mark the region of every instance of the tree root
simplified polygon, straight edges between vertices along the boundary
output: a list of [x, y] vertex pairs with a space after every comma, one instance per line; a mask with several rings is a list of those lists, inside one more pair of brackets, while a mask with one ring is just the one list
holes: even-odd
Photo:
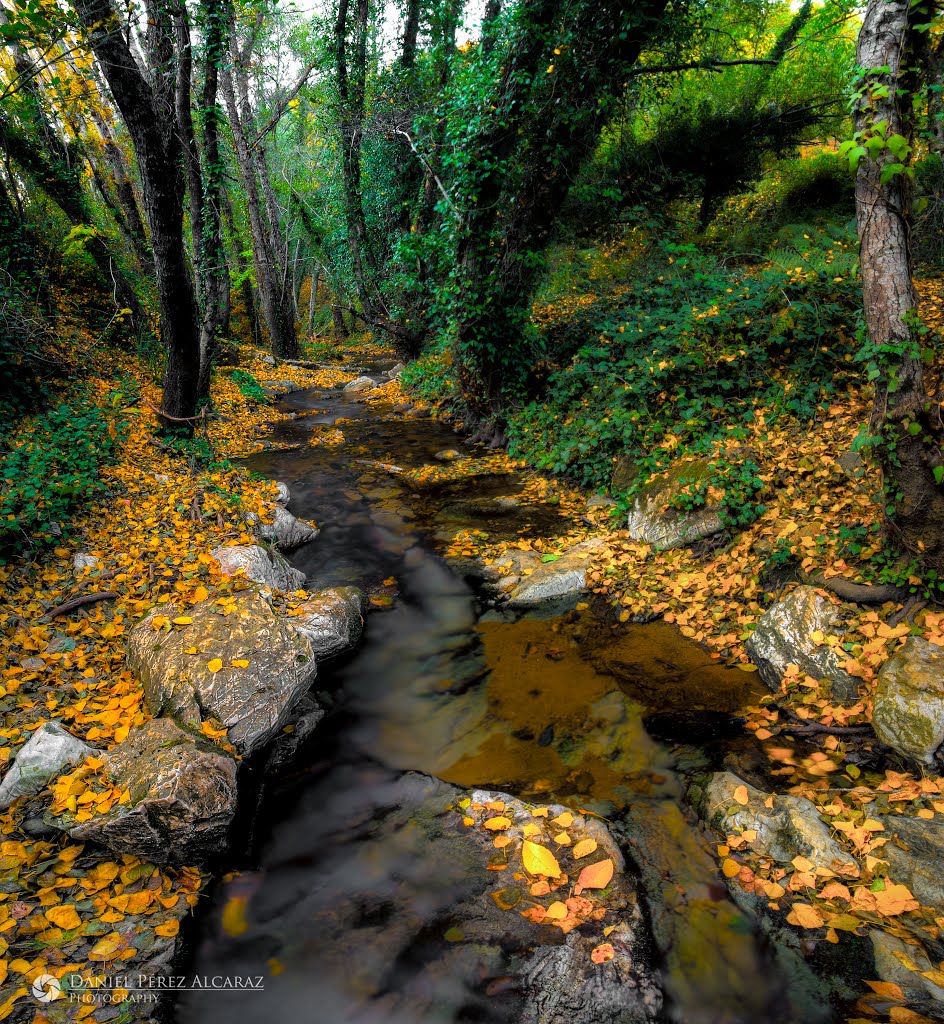
[[907, 600], [912, 596], [907, 590], [893, 585], [871, 585], [854, 583], [840, 576], [827, 577], [822, 574], [811, 577], [804, 574], [806, 583], [830, 590], [845, 601], [862, 604], [881, 604], [889, 601], [902, 602]]
[[75, 610], [80, 607], [106, 600], [116, 599], [120, 597], [119, 592], [109, 591], [86, 594], [81, 594], [46, 612], [38, 621], [47, 621]]

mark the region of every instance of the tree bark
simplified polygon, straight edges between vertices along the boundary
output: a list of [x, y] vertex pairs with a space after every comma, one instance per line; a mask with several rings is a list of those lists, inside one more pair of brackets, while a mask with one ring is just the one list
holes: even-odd
[[288, 278], [288, 253], [281, 244], [277, 215], [266, 163], [264, 145], [261, 139], [251, 144], [249, 135], [254, 121], [249, 95], [248, 62], [254, 36], [241, 51], [231, 24], [231, 69], [223, 73], [221, 83], [233, 136], [240, 177], [245, 188], [258, 290], [273, 353], [277, 358], [298, 358], [299, 350], [295, 322], [294, 293]]
[[180, 154], [175, 122], [173, 66], [173, 33], [168, 11], [158, 3], [148, 3], [148, 40], [149, 76], [145, 78], [132, 53], [111, 0], [76, 0], [76, 10], [132, 138], [143, 187], [145, 211], [150, 231], [158, 288], [162, 340], [167, 352], [163, 389], [163, 410], [179, 420], [195, 416], [200, 362], [198, 311], [184, 246], [182, 184], [179, 169]]
[[[872, 433], [880, 438], [877, 451], [884, 475], [888, 530], [903, 548], [919, 555], [938, 570], [944, 567], [944, 490], [934, 477], [941, 462], [938, 425], [932, 419], [917, 331], [917, 295], [913, 285], [910, 243], [911, 181], [904, 167], [910, 160], [883, 146], [873, 157], [867, 153], [859, 161], [856, 177], [856, 201], [864, 307], [869, 346], [879, 366], [872, 418]], [[855, 108], [855, 128], [863, 144], [877, 135], [876, 126], [884, 124], [884, 138], [899, 135], [911, 143], [913, 128], [913, 96], [919, 85], [914, 69], [917, 38], [913, 25], [927, 15], [908, 0], [870, 0], [858, 38], [857, 61], [865, 79]]]

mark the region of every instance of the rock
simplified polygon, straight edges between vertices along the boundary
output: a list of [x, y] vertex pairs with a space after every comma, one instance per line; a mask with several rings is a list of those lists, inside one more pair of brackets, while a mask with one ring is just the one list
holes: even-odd
[[[581, 866], [611, 858], [616, 871], [605, 895], [590, 889], [574, 904], [590, 918], [569, 931], [523, 918], [522, 908], [573, 899], [571, 888], [532, 898], [521, 861], [522, 825], [537, 822], [525, 805], [501, 792], [463, 791], [415, 772], [393, 778], [378, 768], [341, 767], [324, 779], [296, 820], [282, 823], [268, 846], [260, 872], [231, 882], [220, 894], [220, 906], [239, 893], [245, 898], [247, 930], [236, 939], [218, 925], [197, 956], [196, 974], [212, 976], [254, 962], [246, 957], [275, 956], [281, 965], [279, 1015], [290, 1020], [315, 1005], [322, 1021], [384, 1021], [390, 1024], [446, 1024], [477, 1019], [525, 1024], [648, 1024], [661, 1019], [662, 998], [636, 893], [620, 851], [605, 824], [577, 814], [568, 830], [575, 840], [592, 836], [598, 849], [584, 860], [542, 838], [574, 880]], [[513, 826], [503, 833], [513, 841], [500, 855], [494, 846], [495, 834], [480, 827], [464, 828], [460, 799], [478, 803], [501, 801]], [[218, 1024], [233, 1019], [233, 1005], [211, 994], [194, 993], [182, 999], [183, 1018]], [[271, 993], [240, 992], [239, 1019], [260, 1020], [271, 1003]], [[593, 948], [610, 941], [615, 957], [599, 967], [590, 959]], [[486, 870], [497, 856], [513, 867], [504, 873]], [[591, 912], [602, 905], [607, 911], [602, 920], [592, 920]], [[475, 811], [477, 822], [491, 812]], [[207, 920], [219, 922], [219, 908]], [[555, 805], [551, 817], [567, 809]]]
[[[803, 797], [777, 794], [772, 797], [772, 807], [765, 806], [771, 796], [747, 784], [729, 771], [714, 774], [705, 791], [703, 812], [706, 819], [724, 833], [737, 829], [755, 829], [758, 835], [751, 845], [753, 850], [782, 864], [788, 864], [797, 856], [804, 856], [816, 865], [842, 873], [842, 867], [855, 864], [853, 857], [834, 838], [811, 801]], [[741, 786], [747, 792], [747, 804], [742, 804], [734, 794]]]
[[275, 508], [274, 522], [270, 524], [262, 524], [260, 528], [260, 535], [263, 540], [274, 544], [281, 549], [288, 550], [298, 547], [315, 539], [319, 535], [319, 530], [310, 524], [297, 518], [286, 510], [281, 504], [277, 504]]
[[59, 777], [66, 767], [78, 764], [98, 751], [70, 733], [57, 722], [48, 721], [34, 731], [27, 742], [19, 750], [12, 765], [8, 770], [0, 783], [0, 808], [4, 808], [21, 796], [37, 794], [43, 790], [49, 781]]
[[29, 656], [21, 659], [19, 665], [26, 670], [35, 672], [44, 671], [46, 668], [46, 662], [41, 658], [34, 656]]
[[586, 505], [587, 511], [603, 508], [607, 509], [616, 507], [617, 503], [613, 498], [608, 495], [597, 493], [590, 496], [587, 501]]
[[811, 587], [800, 586], [770, 608], [761, 616], [753, 633], [747, 641], [746, 649], [751, 659], [757, 666], [762, 680], [773, 690], [777, 690], [788, 665], [795, 664], [804, 673], [818, 679], [829, 678], [832, 683], [832, 694], [835, 700], [854, 701], [858, 696], [859, 681], [842, 668], [839, 655], [829, 646], [814, 642], [813, 632], [841, 633], [839, 610]]
[[450, 462], [460, 458], [460, 454], [457, 450], [451, 449], [446, 449], [435, 453], [434, 458], [440, 461], [446, 462]]
[[386, 371], [386, 375], [391, 379], [396, 378], [406, 367], [403, 362], [398, 362], [393, 367]]
[[276, 365], [276, 361], [274, 357], [270, 354], [264, 354], [260, 357], [262, 362], [268, 365]]
[[432, 410], [428, 407], [417, 407], [415, 406], [410, 408], [406, 413], [406, 417], [412, 419], [420, 419], [429, 418], [432, 414]]
[[371, 377], [364, 375], [356, 378], [345, 385], [343, 390], [347, 392], [356, 392], [374, 389], [376, 385], [374, 381]]
[[530, 608], [551, 603], [562, 604], [576, 600], [586, 587], [586, 575], [588, 560], [592, 554], [603, 546], [603, 539], [593, 538], [576, 545], [563, 553], [558, 559], [548, 562], [539, 561], [529, 576], [523, 576], [509, 593], [509, 606], [516, 608]]
[[76, 572], [83, 572], [85, 569], [94, 570], [101, 568], [101, 560], [95, 556], [82, 552], [77, 552], [73, 559], [73, 565]]
[[640, 474], [639, 467], [635, 459], [629, 456], [621, 456], [616, 462], [611, 476], [610, 487], [614, 492], [626, 491], [633, 485]]
[[684, 512], [672, 507], [671, 502], [683, 489], [692, 485], [707, 484], [711, 474], [711, 465], [706, 459], [678, 463], [643, 487], [628, 515], [627, 528], [632, 538], [649, 543], [660, 549], [683, 547], [705, 537], [721, 532], [725, 527], [719, 506], [707, 506]]
[[880, 741], [907, 756], [929, 764], [944, 740], [944, 649], [917, 637], [909, 637], [904, 644], [880, 669], [873, 707], [873, 728]]
[[891, 841], [882, 846], [879, 855], [882, 860], [887, 860], [890, 867], [890, 875], [894, 881], [907, 886], [922, 904], [944, 911], [944, 879], [940, 867], [944, 859], [944, 827], [940, 821], [901, 815], [887, 815], [880, 818]]
[[[311, 686], [316, 674], [315, 652], [310, 641], [291, 626], [289, 620], [276, 616], [269, 604], [253, 590], [238, 594], [228, 615], [213, 599], [191, 607], [186, 615], [193, 620], [186, 627], [154, 630], [154, 618], [159, 615], [173, 617], [178, 612], [161, 606], [136, 625], [129, 636], [127, 662], [130, 669], [141, 679], [148, 708], [155, 715], [168, 715], [195, 729], [211, 717], [229, 729], [228, 739], [242, 755], [263, 746], [286, 722], [293, 707]], [[248, 661], [249, 665], [233, 666], [232, 661]], [[196, 647], [197, 655], [185, 653]], [[223, 664], [214, 672], [216, 660]]]
[[291, 592], [301, 588], [305, 581], [305, 574], [294, 568], [277, 551], [270, 551], [258, 545], [243, 545], [241, 546], [221, 546], [212, 551], [211, 555], [219, 562], [221, 572], [225, 575], [234, 575], [240, 572], [248, 579], [276, 590]]
[[98, 842], [118, 854], [132, 854], [156, 863], [191, 863], [222, 852], [226, 848], [229, 827], [236, 805], [236, 761], [213, 744], [183, 730], [169, 718], [158, 718], [132, 730], [124, 741], [103, 755], [107, 770], [118, 788], [130, 791], [131, 801], [89, 821], [68, 826], [69, 834], [77, 840]]
[[[937, 970], [937, 965], [933, 963], [920, 945], [905, 942], [901, 939], [877, 928], [871, 928], [868, 933], [872, 944], [876, 976], [880, 980], [899, 985], [909, 1004], [931, 1000], [931, 1004], [944, 1002], [944, 989], [923, 976], [920, 972]], [[901, 962], [900, 956], [910, 960], [918, 969], [913, 971]]]
[[276, 481], [275, 483], [277, 491], [275, 499], [276, 502], [282, 505], [287, 505], [290, 500], [291, 494], [289, 486], [284, 481]]
[[[678, 803], [655, 794], [632, 805], [621, 821], [611, 826], [623, 838], [645, 891], [652, 934], [664, 962], [664, 986], [674, 1010], [670, 1020], [696, 1024], [802, 1021], [806, 1024], [829, 1020], [829, 1011], [818, 1013], [808, 1004], [817, 1001], [805, 993], [802, 958], [780, 969], [768, 944], [759, 941], [749, 919], [717, 880], [717, 859], [704, 830], [688, 820]], [[775, 951], [778, 958], [785, 953], [782, 945]], [[766, 984], [757, 984], [758, 977], [768, 979]]]
[[299, 607], [297, 616], [288, 618], [288, 623], [309, 640], [316, 658], [321, 659], [337, 654], [354, 646], [359, 641], [363, 628], [366, 599], [364, 593], [356, 587], [335, 587], [320, 591]]
[[394, 406], [392, 411], [396, 414], [403, 414], [409, 412], [413, 407], [411, 402], [403, 402]]

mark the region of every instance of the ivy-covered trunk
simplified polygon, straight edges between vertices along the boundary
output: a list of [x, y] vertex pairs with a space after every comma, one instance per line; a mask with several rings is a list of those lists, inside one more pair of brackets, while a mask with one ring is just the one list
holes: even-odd
[[166, 72], [174, 63], [173, 29], [167, 9], [155, 4], [147, 39], [149, 74], [146, 78], [128, 44], [121, 21], [109, 0], [77, 0], [76, 9], [131, 136], [143, 186], [145, 211], [150, 231], [159, 296], [162, 341], [167, 351], [162, 408], [172, 422], [189, 420], [195, 417], [200, 363], [197, 306], [183, 238], [183, 184], [180, 173], [180, 148], [176, 120], [174, 78]]
[[944, 569], [944, 466], [940, 450], [941, 430], [926, 387], [910, 249], [911, 193], [910, 162], [913, 125], [913, 97], [920, 84], [915, 73], [917, 25], [930, 21], [926, 7], [911, 0], [870, 0], [859, 36], [856, 56], [861, 73], [855, 116], [856, 138], [846, 146], [857, 165], [856, 201], [868, 352], [878, 371], [871, 427], [884, 477], [889, 532], [900, 545], [939, 569]]
[[568, 5], [559, 0], [528, 0], [515, 11], [509, 48], [491, 110], [467, 144], [470, 155], [460, 193], [470, 198], [456, 255], [459, 281], [455, 349], [467, 397], [480, 415], [496, 421], [495, 436], [500, 438], [502, 405], [522, 386], [529, 363], [528, 324], [531, 299], [557, 215], [580, 168], [593, 149], [613, 97], [622, 89], [644, 43], [663, 15], [666, 0], [647, 0], [628, 4], [614, 0], [584, 0]]

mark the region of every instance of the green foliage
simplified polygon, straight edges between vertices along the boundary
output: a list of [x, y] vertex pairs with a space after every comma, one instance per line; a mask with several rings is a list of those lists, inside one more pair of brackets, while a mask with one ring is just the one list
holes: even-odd
[[[806, 240], [808, 258], [791, 263], [771, 262], [758, 269], [731, 268], [690, 246], [664, 245], [662, 267], [652, 261], [647, 272], [619, 295], [597, 300], [583, 316], [593, 322], [593, 337], [572, 354], [566, 348], [560, 361], [552, 350], [545, 399], [524, 406], [512, 427], [511, 451], [543, 468], [594, 487], [609, 486], [615, 463], [628, 459], [637, 467], [639, 483], [685, 454], [711, 454], [715, 441], [743, 439], [758, 407], [768, 416], [808, 420], [851, 374], [860, 295], [854, 274], [833, 275], [834, 262], [845, 260], [854, 239], [819, 234]], [[755, 465], [743, 458], [739, 466], [719, 467], [717, 485], [731, 489], [731, 515], [739, 502], [755, 499], [760, 489]]]
[[940, 269], [944, 264], [944, 161], [937, 153], [931, 153], [915, 164], [915, 206], [916, 216], [913, 235], [915, 261], [934, 269]]
[[[74, 400], [63, 403], [25, 423], [20, 431], [0, 449], [0, 553], [7, 555], [52, 540], [48, 524], [56, 521], [67, 530], [67, 519], [73, 507], [103, 488], [98, 476], [99, 468], [110, 460], [122, 431], [113, 418], [114, 410], [94, 404], [88, 396], [80, 393]], [[122, 393], [119, 405], [128, 400]]]
[[254, 376], [250, 372], [237, 368], [231, 371], [231, 378], [245, 398], [260, 404], [269, 404], [269, 400], [262, 387]]
[[675, 495], [671, 503], [677, 509], [684, 511], [705, 507], [711, 488], [724, 493], [720, 504], [722, 521], [728, 526], [742, 529], [764, 514], [766, 506], [756, 500], [763, 492], [766, 486], [760, 476], [760, 468], [754, 459], [742, 453], [736, 460], [723, 455], [712, 460], [709, 473], [685, 487]]

